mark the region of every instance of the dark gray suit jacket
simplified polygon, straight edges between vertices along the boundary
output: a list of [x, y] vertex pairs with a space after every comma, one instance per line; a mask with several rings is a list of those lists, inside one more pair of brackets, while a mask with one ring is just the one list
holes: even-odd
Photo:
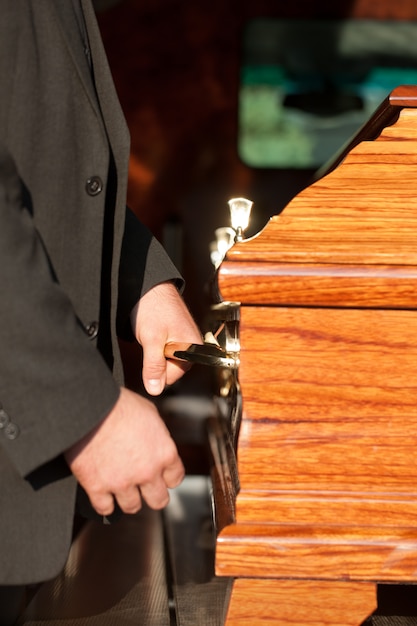
[[70, 543], [76, 486], [61, 453], [85, 434], [107, 414], [117, 400], [122, 374], [115, 327], [127, 333], [129, 312], [137, 298], [154, 284], [179, 276], [158, 244], [125, 207], [129, 145], [129, 137], [110, 74], [90, 0], [81, 0], [85, 18], [86, 32], [75, 14], [72, 0], [1, 0], [0, 41], [0, 542], [0, 584], [17, 584], [46, 580], [63, 568]]

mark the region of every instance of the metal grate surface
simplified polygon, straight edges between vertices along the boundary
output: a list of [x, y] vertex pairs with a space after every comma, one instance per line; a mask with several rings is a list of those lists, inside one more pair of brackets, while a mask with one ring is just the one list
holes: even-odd
[[167, 591], [162, 518], [160, 512], [145, 509], [137, 515], [124, 517], [113, 525], [103, 525], [97, 522], [87, 522], [73, 544], [65, 570], [55, 579], [41, 586], [33, 598], [19, 622], [19, 626], [128, 626], [171, 626]]

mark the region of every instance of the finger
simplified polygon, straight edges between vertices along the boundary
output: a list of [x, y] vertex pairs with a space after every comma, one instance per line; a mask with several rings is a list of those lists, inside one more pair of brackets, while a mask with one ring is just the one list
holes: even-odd
[[176, 487], [180, 485], [184, 478], [185, 474], [185, 470], [183, 464], [179, 458], [178, 461], [166, 468], [163, 473], [163, 479], [167, 487], [171, 489]]
[[167, 363], [163, 353], [163, 347], [156, 342], [142, 343], [143, 351], [143, 365], [142, 376], [144, 385], [147, 392], [151, 395], [159, 395], [164, 390], [166, 383], [167, 367]]
[[142, 501], [140, 493], [139, 488], [133, 485], [127, 489], [126, 489], [115, 494], [116, 499], [122, 511], [127, 514], [135, 514], [141, 509], [142, 505]]
[[92, 506], [97, 513], [102, 516], [107, 516], [111, 515], [114, 511], [114, 499], [112, 493], [98, 493], [92, 494], [87, 492]]
[[192, 367], [192, 363], [187, 362], [185, 361], [181, 362], [167, 361], [166, 368], [166, 384], [171, 385], [181, 378], [184, 374], [186, 372]]
[[146, 483], [141, 485], [141, 493], [144, 500], [146, 501], [150, 508], [157, 510], [164, 508], [169, 502], [169, 493], [166, 485], [162, 477], [160, 479], [156, 480], [151, 483]]

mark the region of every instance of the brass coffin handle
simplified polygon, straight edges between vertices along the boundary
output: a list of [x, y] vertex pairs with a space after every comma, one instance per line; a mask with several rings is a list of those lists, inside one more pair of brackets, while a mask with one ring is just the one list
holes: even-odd
[[239, 361], [237, 353], [230, 353], [215, 344], [208, 343], [198, 344], [192, 344], [171, 342], [166, 344], [165, 349], [165, 358], [170, 359], [184, 361], [205, 365], [235, 369], [238, 367]]

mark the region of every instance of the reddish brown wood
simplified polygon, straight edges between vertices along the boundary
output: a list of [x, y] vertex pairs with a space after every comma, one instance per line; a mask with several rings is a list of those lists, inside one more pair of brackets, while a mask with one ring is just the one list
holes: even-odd
[[417, 98], [416, 87], [412, 85], [405, 85], [398, 87], [391, 92], [389, 99], [391, 105], [408, 107], [413, 105], [415, 106], [417, 102]]
[[233, 289], [239, 292], [241, 300], [248, 304], [258, 303], [279, 305], [320, 306], [330, 305], [368, 307], [383, 306], [387, 308], [413, 308], [415, 304], [415, 281], [417, 277], [417, 271], [415, 267], [399, 265], [388, 266], [376, 265], [371, 268], [364, 265], [322, 264], [303, 265], [294, 263], [281, 263], [277, 266], [265, 261], [249, 261], [244, 263], [244, 271], [242, 275], [242, 262], [229, 261], [222, 270], [222, 280], [234, 285]]
[[[263, 580], [256, 592], [259, 619], [249, 623], [270, 624], [286, 623], [295, 601], [290, 595], [305, 585], [313, 591], [316, 580], [328, 581], [304, 601], [320, 605], [316, 623], [360, 624], [367, 614], [330, 617], [328, 591], [336, 581], [348, 594], [350, 584], [386, 582], [417, 581], [417, 532], [414, 526], [417, 512], [417, 325], [416, 294], [417, 262], [417, 196], [414, 192], [417, 162], [417, 87], [397, 88], [339, 159], [313, 184], [292, 200], [281, 215], [275, 216], [257, 236], [233, 246], [219, 270], [219, 286], [224, 300], [241, 302], [239, 379], [243, 401], [243, 411], [237, 449], [237, 461], [240, 489], [236, 497], [233, 520], [218, 533], [216, 557], [217, 574], [237, 577], [230, 605], [230, 625], [239, 625], [244, 612], [253, 610], [249, 589], [255, 578]], [[283, 579], [290, 579], [291, 594], [278, 600], [271, 590], [282, 589]], [[297, 617], [294, 623], [308, 623]]]
[[333, 308], [290, 308], [244, 307], [241, 313], [241, 335], [243, 339], [239, 375], [244, 404], [238, 456], [241, 492], [246, 488], [256, 490], [260, 480], [269, 489], [308, 489], [356, 492], [361, 490], [376, 493], [399, 492], [417, 495], [417, 457], [414, 446], [417, 435], [417, 311], [364, 310]]
[[[224, 576], [247, 577], [267, 579], [293, 579], [337, 581], [354, 580], [358, 581], [367, 580], [383, 582], [393, 581], [397, 582], [416, 581], [417, 532], [414, 526], [404, 529], [376, 529], [368, 525], [358, 526], [326, 525], [318, 524], [311, 515], [311, 524], [303, 524], [300, 519], [295, 525], [284, 523], [236, 524], [236, 527], [230, 526], [221, 533], [217, 548], [218, 574]], [[316, 506], [320, 506], [320, 501], [316, 500]]]
[[[232, 597], [225, 626], [283, 626], [287, 624], [293, 626], [357, 626], [372, 612], [376, 605], [374, 585], [369, 584], [341, 583], [247, 579], [239, 579], [235, 581]], [[268, 598], [274, 601], [265, 602]]]

